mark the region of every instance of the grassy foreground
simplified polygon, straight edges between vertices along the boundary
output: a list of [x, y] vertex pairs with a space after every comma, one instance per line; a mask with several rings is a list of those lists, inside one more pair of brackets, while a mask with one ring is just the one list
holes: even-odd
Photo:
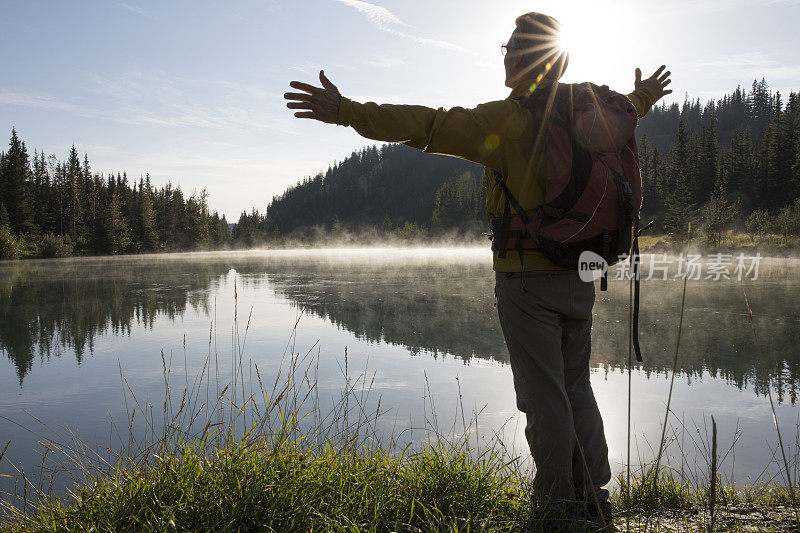
[[[48, 531], [479, 531], [591, 531], [602, 529], [602, 521], [588, 521], [575, 515], [546, 514], [531, 505], [530, 483], [511, 463], [503, 463], [495, 453], [476, 457], [465, 448], [442, 444], [427, 445], [413, 454], [390, 454], [378, 447], [341, 448], [327, 445], [310, 452], [301, 441], [286, 440], [268, 447], [263, 439], [240, 438], [211, 453], [200, 454], [197, 447], [187, 446], [163, 455], [155, 455], [139, 468], [120, 470], [112, 477], [98, 478], [74, 493], [68, 501], [53, 499], [40, 502], [34, 513], [15, 512], [1, 530], [9, 532]], [[664, 472], [655, 489], [648, 475], [636, 477], [628, 492], [623, 483], [615, 496], [616, 526], [638, 531], [706, 530], [710, 521], [707, 491], [673, 478]], [[787, 490], [764, 486], [741, 491], [720, 485], [716, 497], [718, 508], [715, 531], [793, 531], [798, 527]]]
[[330, 446], [311, 453], [288, 442], [266, 450], [257, 440], [249, 444], [239, 440], [207, 458], [191, 450], [156, 458], [145, 470], [123, 472], [117, 480], [103, 480], [77, 493], [69, 508], [54, 502], [40, 509], [35, 516], [22, 518], [7, 531], [222, 531], [398, 531], [463, 530], [506, 531], [519, 530], [532, 517], [526, 505], [527, 494], [523, 480], [490, 459], [471, 461], [466, 454], [444, 447], [429, 447], [409, 456], [390, 456], [379, 450], [337, 450]]

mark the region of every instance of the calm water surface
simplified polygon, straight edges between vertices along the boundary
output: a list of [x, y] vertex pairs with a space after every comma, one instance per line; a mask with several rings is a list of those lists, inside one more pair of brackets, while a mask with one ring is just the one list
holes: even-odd
[[[276, 374], [290, 339], [295, 351], [319, 357], [319, 388], [334, 397], [342, 387], [345, 351], [350, 373], [366, 370], [372, 377], [371, 398], [380, 398], [388, 431], [425, 427], [435, 406], [438, 423], [445, 431], [460, 417], [459, 406], [469, 413], [479, 412], [475, 442], [490, 442], [497, 436], [511, 452], [527, 456], [521, 421], [516, 412], [508, 357], [494, 307], [491, 257], [485, 249], [319, 251], [315, 250], [173, 255], [0, 263], [0, 449], [11, 440], [0, 474], [14, 474], [11, 463], [31, 469], [42, 460], [36, 449], [41, 433], [71, 431], [87, 442], [110, 443], [110, 418], [125, 419], [126, 408], [120, 370], [136, 393], [154, 403], [164, 396], [162, 355], [171, 372], [190, 383], [210, 353], [219, 353], [223, 375], [229, 368], [236, 296], [241, 330], [250, 318], [244, 351], [246, 360], [258, 365], [266, 382]], [[761, 344], [761, 359], [757, 354], [740, 283], [729, 280], [690, 280], [673, 405], [675, 443], [670, 449], [670, 463], [698, 462], [713, 414], [719, 426], [721, 451], [737, 442], [722, 464], [722, 471], [742, 484], [758, 479], [772, 460], [776, 438], [766, 391], [772, 387], [780, 423], [793, 443], [798, 425], [797, 392], [800, 381], [800, 260], [782, 259], [762, 262], [758, 280], [744, 280]], [[645, 362], [632, 371], [634, 459], [652, 460], [663, 420], [680, 308], [682, 282], [671, 279], [643, 281], [640, 336]], [[622, 470], [626, 452], [628, 282], [611, 280], [608, 292], [597, 292], [593, 338], [593, 386], [604, 417], [614, 472]], [[405, 431], [406, 441], [423, 438], [419, 431]], [[1, 478], [0, 487], [9, 489], [9, 478]]]

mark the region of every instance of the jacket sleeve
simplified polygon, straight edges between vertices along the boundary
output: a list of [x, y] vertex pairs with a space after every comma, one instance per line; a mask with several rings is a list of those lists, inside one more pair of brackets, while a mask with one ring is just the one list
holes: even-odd
[[521, 138], [525, 124], [518, 104], [509, 100], [496, 101], [483, 104], [471, 109], [460, 107], [434, 109], [422, 106], [367, 103], [359, 103], [343, 97], [339, 108], [338, 124], [351, 127], [364, 137], [375, 140], [402, 143], [425, 152], [455, 156], [490, 166], [494, 164], [499, 155], [499, 145], [504, 138]]
[[644, 87], [640, 87], [627, 95], [634, 105], [636, 109], [638, 118], [643, 118], [655, 103], [657, 99], [651, 89]]

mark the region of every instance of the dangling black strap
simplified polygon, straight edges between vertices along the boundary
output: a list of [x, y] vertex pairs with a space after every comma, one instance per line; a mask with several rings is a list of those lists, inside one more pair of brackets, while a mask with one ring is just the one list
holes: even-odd
[[654, 225], [652, 221], [640, 229], [638, 229], [638, 221], [634, 225], [634, 236], [632, 246], [632, 255], [631, 259], [632, 271], [634, 278], [634, 301], [632, 322], [633, 334], [633, 343], [636, 359], [639, 363], [643, 361], [639, 341], [638, 324], [640, 301], [639, 303], [640, 287], [640, 254], [638, 240], [640, 234]]
[[523, 292], [528, 292], [524, 284], [524, 252], [522, 248], [521, 236], [517, 236], [515, 243], [515, 248], [519, 256], [521, 268], [520, 273], [520, 279]]
[[500, 242], [497, 248], [498, 250], [498, 258], [504, 259], [507, 254], [507, 250], [508, 236], [511, 218], [509, 201], [507, 196], [504, 203], [504, 210], [501, 225], [500, 234], [494, 238], [499, 238]]
[[[602, 236], [603, 254], [603, 258], [607, 260], [608, 256], [610, 255], [611, 241], [611, 234], [605, 232]], [[607, 291], [607, 275], [608, 269], [603, 273], [601, 277], [601, 291]]]

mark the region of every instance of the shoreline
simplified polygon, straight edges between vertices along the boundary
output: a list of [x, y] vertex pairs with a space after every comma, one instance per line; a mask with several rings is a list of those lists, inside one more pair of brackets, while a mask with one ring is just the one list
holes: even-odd
[[[238, 247], [228, 247], [208, 249], [180, 250], [118, 254], [101, 254], [81, 253], [55, 257], [44, 257], [32, 251], [24, 252], [18, 259], [5, 259], [0, 262], [24, 261], [54, 259], [103, 258], [228, 253], [271, 252], [294, 250], [313, 250], [317, 251], [375, 249], [474, 249], [485, 248], [489, 253], [490, 245], [486, 237], [464, 239], [461, 234], [456, 237], [445, 235], [410, 239], [393, 237], [386, 241], [375, 241], [373, 235], [363, 239], [358, 236], [332, 237], [327, 239], [313, 241], [290, 239], [248, 248]], [[698, 244], [699, 239], [692, 239], [691, 251], [705, 254], [718, 253], [734, 254], [741, 253], [758, 253], [765, 257], [786, 258], [800, 256], [800, 239], [793, 239], [788, 243], [783, 243], [779, 235], [766, 235], [755, 238], [743, 233], [728, 232], [722, 239], [719, 245], [711, 247]], [[670, 234], [646, 235], [640, 237], [640, 252], [644, 254], [657, 253], [678, 254], [686, 251], [686, 241], [675, 240]]]

